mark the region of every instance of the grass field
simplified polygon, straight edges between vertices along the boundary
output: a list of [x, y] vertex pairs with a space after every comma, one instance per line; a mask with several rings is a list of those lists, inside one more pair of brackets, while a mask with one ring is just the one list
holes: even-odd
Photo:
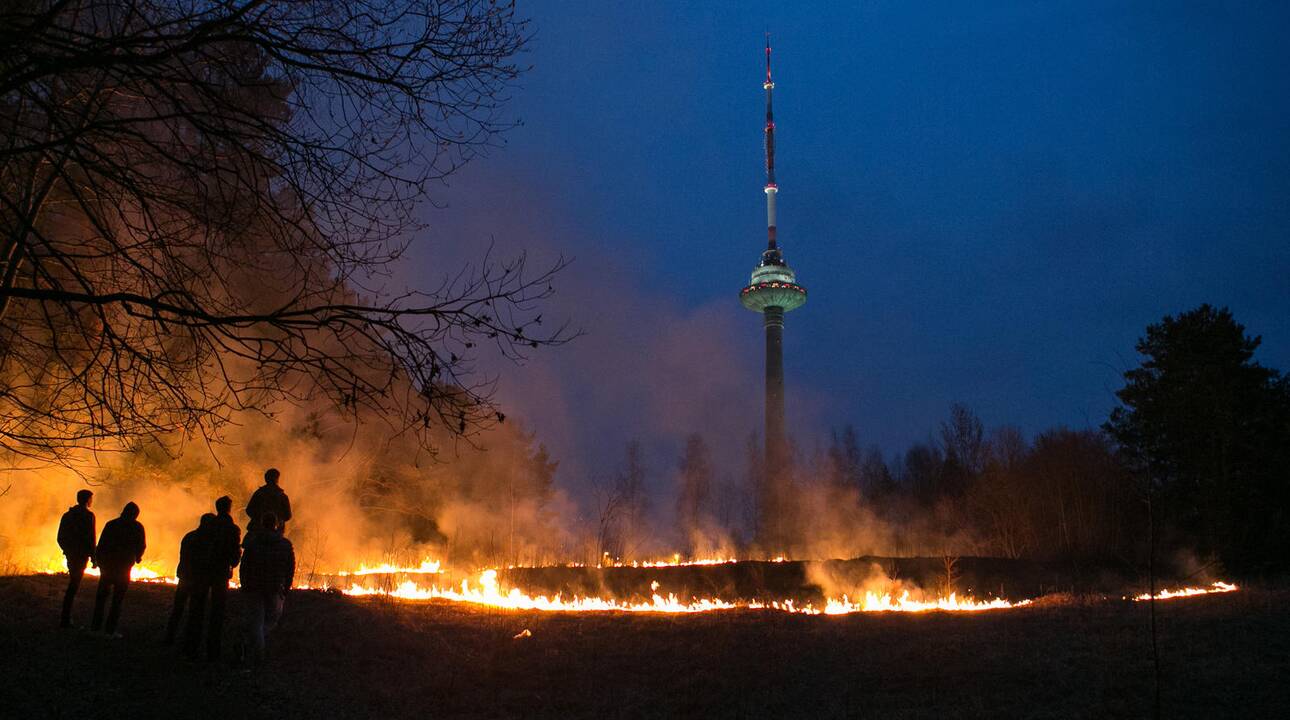
[[[241, 673], [227, 664], [189, 663], [159, 643], [172, 590], [162, 586], [132, 585], [121, 624], [122, 641], [56, 627], [62, 577], [0, 577], [0, 716], [7, 718], [464, 718], [485, 717], [618, 718], [659, 717], [752, 718], [1091, 718], [1152, 716], [1153, 674], [1146, 604], [1123, 602], [1044, 601], [1030, 608], [973, 614], [862, 614], [832, 617], [802, 616], [750, 610], [679, 616], [513, 612], [435, 602], [420, 604], [301, 591], [293, 595], [273, 641], [273, 657], [264, 673]], [[1290, 710], [1290, 591], [1247, 588], [1238, 593], [1161, 602], [1158, 608], [1162, 717], [1285, 717]], [[87, 577], [77, 608], [77, 621], [87, 619], [96, 582]]]

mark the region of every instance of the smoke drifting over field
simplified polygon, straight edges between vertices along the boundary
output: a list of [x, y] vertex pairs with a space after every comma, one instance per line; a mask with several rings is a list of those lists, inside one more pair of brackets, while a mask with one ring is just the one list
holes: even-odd
[[[511, 421], [480, 436], [478, 449], [465, 443], [447, 444], [437, 458], [381, 437], [373, 428], [326, 427], [317, 415], [286, 413], [273, 420], [250, 417], [230, 434], [227, 444], [210, 449], [191, 444], [175, 459], [155, 449], [102, 457], [102, 465], [81, 475], [60, 467], [9, 471], [9, 492], [0, 502], [0, 558], [23, 569], [56, 569], [62, 561], [54, 540], [59, 517], [81, 487], [91, 486], [100, 529], [128, 500], [139, 504], [150, 541], [144, 565], [163, 574], [172, 574], [180, 539], [221, 494], [233, 496], [235, 518], [244, 525], [243, 507], [268, 466], [282, 470], [281, 486], [292, 496], [294, 517], [289, 527], [303, 573], [330, 573], [384, 560], [413, 565], [429, 557], [455, 568], [605, 561], [594, 530], [594, 509], [582, 504], [557, 481], [556, 458], [546, 458], [536, 440]], [[799, 558], [839, 558], [906, 552], [961, 551], [965, 545], [932, 530], [930, 521], [911, 517], [897, 528], [868, 509], [857, 491], [808, 480], [797, 483], [796, 541], [787, 548], [762, 548], [750, 543], [744, 515], [705, 514], [688, 537], [678, 528], [671, 506], [660, 502], [644, 519], [635, 545], [612, 559], [625, 562], [669, 558], [681, 550], [685, 557], [789, 556]], [[752, 488], [735, 484], [721, 487], [726, 503], [749, 505]]]
[[[790, 543], [757, 544], [759, 448], [748, 443], [762, 422], [758, 320], [724, 297], [688, 311], [670, 296], [666, 283], [654, 284], [630, 272], [631, 256], [584, 255], [557, 279], [559, 294], [541, 310], [552, 323], [569, 317], [588, 334], [567, 347], [539, 351], [524, 365], [501, 362], [481, 348], [480, 372], [499, 375], [497, 399], [509, 420], [466, 443], [440, 432], [437, 457], [390, 433], [380, 418], [368, 418], [356, 428], [327, 408], [283, 408], [270, 419], [244, 413], [219, 446], [188, 443], [174, 460], [156, 448], [86, 459], [100, 527], [129, 499], [141, 505], [150, 540], [147, 561], [159, 572], [172, 573], [179, 539], [220, 494], [234, 497], [236, 520], [244, 524], [243, 506], [267, 467], [279, 467], [296, 513], [289, 529], [304, 573], [335, 571], [390, 559], [415, 565], [428, 556], [455, 568], [576, 562], [637, 561], [681, 557], [843, 558], [879, 556], [1051, 553], [1052, 542], [1033, 534], [1069, 509], [1041, 506], [1071, 493], [1033, 492], [1034, 482], [1057, 482], [1081, 489], [1115, 485], [1113, 468], [1079, 468], [1079, 457], [1100, 457], [1097, 443], [1085, 442], [1058, 459], [1064, 473], [1000, 466], [997, 472], [974, 466], [975, 480], [958, 480], [937, 441], [889, 466], [877, 455], [885, 480], [866, 472], [839, 473], [816, 415], [826, 403], [790, 373], [790, 404], [797, 447], [790, 508], [783, 520]], [[55, 469], [9, 471], [10, 493], [0, 500], [0, 558], [27, 565], [58, 566], [53, 530], [83, 481], [70, 471]], [[619, 543], [606, 543], [603, 491], [613, 491], [628, 441], [642, 441], [644, 501], [630, 528], [619, 522]], [[678, 463], [686, 437], [701, 432], [710, 452], [706, 494], [687, 525], [680, 522], [677, 502], [684, 476]], [[530, 242], [535, 267], [554, 257], [551, 238], [538, 237], [518, 212], [501, 227], [511, 251]], [[1085, 536], [1120, 543], [1123, 533], [1095, 531], [1100, 505], [1082, 504], [1060, 543]], [[444, 249], [453, 228], [443, 228], [421, 252], [438, 257], [435, 267], [456, 268], [472, 258], [467, 249]], [[1020, 529], [998, 525], [990, 510]]]
[[[762, 426], [760, 329], [757, 317], [738, 308], [733, 292], [746, 278], [738, 267], [728, 270], [729, 289], [690, 303], [668, 277], [640, 275], [647, 251], [635, 229], [600, 250], [556, 210], [561, 203], [511, 179], [467, 174], [467, 185], [492, 188], [472, 200], [455, 193], [453, 206], [399, 266], [407, 287], [421, 286], [438, 268], [453, 269], [479, 259], [480, 239], [497, 236], [496, 257], [528, 249], [533, 268], [554, 260], [564, 246], [584, 248], [556, 281], [557, 294], [540, 308], [549, 324], [570, 320], [587, 334], [566, 347], [535, 351], [530, 360], [516, 366], [479, 347], [478, 371], [499, 377], [496, 398], [509, 420], [467, 443], [440, 434], [437, 458], [390, 434], [378, 417], [354, 427], [326, 408], [283, 408], [271, 420], [245, 413], [214, 450], [191, 442], [174, 461], [155, 448], [101, 458], [88, 472], [101, 527], [129, 499], [140, 504], [150, 535], [148, 558], [158, 571], [171, 572], [180, 538], [221, 493], [234, 497], [236, 518], [267, 467], [278, 467], [297, 512], [289, 530], [305, 573], [334, 571], [391, 558], [414, 565], [427, 556], [457, 568], [570, 562], [639, 561], [687, 557], [840, 558], [884, 556], [1107, 554], [1132, 543], [1119, 524], [1131, 505], [1104, 448], [1088, 437], [1059, 437], [1046, 465], [1025, 468], [1026, 442], [1015, 452], [997, 442], [998, 467], [987, 472], [979, 461], [961, 478], [936, 439], [889, 463], [877, 453], [878, 473], [838, 473], [822, 418], [831, 402], [794, 372], [792, 346], [804, 341], [789, 330], [788, 407], [797, 448], [785, 545], [757, 545], [759, 450], [748, 441]], [[82, 480], [63, 469], [10, 471], [11, 491], [0, 502], [0, 558], [28, 564], [57, 564], [54, 528]], [[634, 438], [642, 443], [644, 503], [631, 523], [619, 522], [617, 543], [606, 542], [604, 502], [622, 471], [625, 445]], [[707, 441], [711, 469], [703, 502], [684, 524], [676, 506], [684, 477], [678, 462], [687, 437], [698, 432]]]
[[[0, 554], [27, 565], [56, 566], [60, 558], [53, 540], [58, 517], [86, 481], [96, 492], [94, 507], [101, 527], [127, 500], [139, 503], [149, 535], [148, 563], [160, 572], [172, 572], [179, 539], [223, 493], [234, 497], [236, 520], [244, 524], [243, 506], [267, 467], [278, 467], [296, 513], [289, 529], [305, 572], [334, 570], [396, 556], [413, 564], [425, 556], [464, 566], [598, 561], [604, 558], [594, 530], [598, 518], [593, 486], [611, 483], [626, 442], [638, 437], [644, 444], [647, 507], [622, 560], [670, 558], [676, 551], [695, 556], [800, 553], [810, 557], [841, 557], [855, 549], [886, 550], [891, 533], [865, 511], [859, 497], [837, 497], [807, 481], [799, 484], [803, 521], [795, 548], [749, 548], [755, 490], [749, 483], [747, 437], [762, 425], [757, 320], [725, 300], [686, 310], [661, 287], [631, 273], [629, 256], [585, 255], [557, 279], [559, 294], [542, 310], [552, 322], [570, 318], [588, 334], [567, 348], [540, 351], [523, 367], [499, 362], [484, 349], [479, 359], [480, 373], [500, 376], [497, 399], [510, 419], [468, 443], [441, 434], [437, 457], [389, 434], [377, 417], [356, 428], [325, 408], [281, 408], [270, 419], [243, 412], [218, 446], [190, 443], [172, 449], [175, 459], [157, 447], [84, 459], [85, 478], [58, 468], [13, 470], [9, 495], [0, 500], [0, 516], [5, 528]], [[677, 452], [685, 435], [701, 430], [710, 444], [713, 473], [708, 501], [692, 528], [679, 528], [676, 518]], [[524, 246], [533, 250], [535, 267], [556, 256], [551, 238], [537, 236], [518, 211], [488, 226], [506, 237], [498, 255]], [[478, 256], [434, 242], [416, 250], [436, 256], [434, 267], [456, 268]], [[814, 404], [805, 390], [795, 386], [792, 406], [804, 417]]]
[[534, 485], [535, 463], [527, 436], [509, 423], [478, 438], [488, 450], [448, 442], [436, 458], [407, 444], [380, 437], [381, 426], [327, 428], [320, 416], [287, 412], [273, 420], [251, 416], [229, 434], [227, 444], [212, 448], [189, 444], [176, 459], [154, 449], [100, 457], [102, 466], [80, 469], [85, 475], [59, 468], [12, 470], [8, 473], [9, 492], [0, 502], [0, 559], [24, 569], [58, 568], [62, 560], [54, 540], [60, 514], [74, 502], [75, 491], [88, 485], [95, 493], [93, 508], [100, 528], [128, 501], [137, 502], [149, 537], [145, 565], [162, 574], [173, 574], [180, 537], [196, 526], [200, 514], [213, 511], [213, 500], [226, 493], [234, 499], [234, 519], [245, 526], [244, 506], [269, 466], [282, 470], [281, 485], [292, 498], [294, 516], [288, 528], [303, 573], [332, 572], [383, 559], [418, 562], [427, 556], [469, 565], [534, 561], [553, 558], [565, 536], [556, 518], [569, 513], [563, 495], [554, 488]]

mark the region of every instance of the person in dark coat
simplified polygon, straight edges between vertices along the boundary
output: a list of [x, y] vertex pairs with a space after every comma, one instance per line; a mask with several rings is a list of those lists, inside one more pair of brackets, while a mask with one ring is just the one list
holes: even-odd
[[[200, 517], [198, 528], [191, 531], [182, 538], [176, 575], [178, 581], [163, 643], [169, 646], [175, 642], [180, 622], [191, 597], [195, 580], [194, 569], [201, 564], [201, 557], [207, 553], [213, 537], [213, 527], [217, 517], [213, 514], [207, 513]], [[198, 610], [195, 603], [190, 616]]]
[[270, 468], [264, 472], [265, 484], [256, 490], [250, 499], [246, 508], [246, 513], [250, 521], [248, 525], [248, 534], [253, 529], [262, 527], [261, 518], [268, 513], [272, 513], [277, 520], [279, 534], [285, 532], [285, 525], [292, 518], [290, 502], [288, 496], [279, 486], [280, 472], [275, 468]]
[[231, 580], [233, 569], [238, 565], [241, 555], [241, 530], [231, 517], [232, 499], [228, 496], [222, 496], [216, 500], [215, 504], [221, 540], [220, 541], [224, 549], [223, 557], [227, 562], [228, 566], [225, 573], [225, 580]]
[[281, 615], [286, 594], [294, 584], [295, 558], [292, 543], [280, 534], [275, 515], [270, 512], [261, 516], [261, 525], [249, 531], [244, 541], [240, 572], [241, 594], [245, 605], [247, 641], [253, 654], [253, 659], [257, 664], [264, 659], [266, 634], [273, 629]]
[[95, 553], [96, 520], [94, 514], [89, 509], [92, 503], [93, 493], [87, 489], [82, 489], [76, 493], [77, 504], [69, 508], [61, 518], [57, 535], [57, 541], [66, 559], [69, 577], [63, 601], [60, 625], [63, 629], [71, 627], [71, 615], [73, 604], [87, 565]]
[[[224, 495], [215, 502], [218, 515], [203, 516], [200, 554], [196, 556], [192, 574], [191, 597], [192, 605], [184, 635], [184, 652], [188, 657], [196, 659], [202, 639], [204, 618], [206, 638], [206, 659], [214, 661], [220, 658], [228, 585], [233, 568], [237, 566], [241, 556], [240, 531], [230, 516], [232, 499]], [[209, 599], [209, 615], [203, 617]]]
[[[95, 559], [101, 573], [96, 598], [91, 630], [103, 629], [111, 637], [121, 637], [116, 631], [120, 615], [122, 602], [129, 584], [131, 567], [141, 561], [146, 547], [144, 526], [138, 522], [139, 508], [134, 502], [128, 502], [124, 507], [120, 516], [106, 523], [98, 542]], [[103, 613], [110, 593], [112, 600], [105, 627], [103, 624]]]

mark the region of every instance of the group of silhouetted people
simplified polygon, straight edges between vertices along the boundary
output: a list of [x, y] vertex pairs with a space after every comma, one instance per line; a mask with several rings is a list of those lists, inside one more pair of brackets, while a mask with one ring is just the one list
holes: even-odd
[[[180, 640], [184, 656], [199, 659], [204, 634], [206, 659], [220, 659], [229, 584], [239, 564], [240, 594], [245, 614], [245, 639], [239, 646], [253, 663], [263, 660], [266, 634], [274, 628], [294, 579], [295, 559], [292, 543], [284, 536], [286, 523], [292, 518], [289, 498], [278, 485], [280, 472], [272, 467], [264, 473], [265, 484], [254, 492], [245, 510], [249, 520], [245, 539], [231, 514], [233, 500], [226, 495], [215, 500], [215, 512], [202, 515], [197, 528], [183, 536], [176, 573], [178, 583], [163, 642], [169, 646]], [[106, 523], [96, 543], [91, 490], [78, 491], [77, 504], [62, 515], [57, 540], [66, 558], [69, 578], [62, 606], [61, 627], [70, 628], [74, 600], [88, 563], [99, 569], [100, 577], [90, 629], [119, 639], [118, 624], [133, 565], [141, 562], [146, 546], [144, 526], [138, 521], [140, 509], [134, 502], [127, 502], [120, 516]]]
[[[101, 537], [95, 542], [95, 515], [89, 510], [93, 495], [88, 489], [77, 492], [77, 503], [63, 515], [58, 532], [58, 542], [66, 557], [69, 574], [68, 586], [64, 596], [61, 621], [62, 627], [70, 627], [72, 605], [87, 565], [91, 563], [101, 571], [91, 627], [95, 631], [102, 629], [111, 636], [115, 636], [123, 599], [129, 583], [131, 567], [142, 559], [146, 544], [144, 528], [138, 521], [139, 509], [133, 501], [126, 504], [120, 516], [105, 525]], [[111, 604], [104, 626], [104, 611], [110, 595]]]

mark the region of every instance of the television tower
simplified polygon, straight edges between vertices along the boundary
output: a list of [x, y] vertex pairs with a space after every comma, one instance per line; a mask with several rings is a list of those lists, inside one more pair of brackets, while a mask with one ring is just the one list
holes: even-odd
[[[794, 271], [788, 266], [779, 247], [776, 234], [776, 200], [778, 189], [775, 177], [774, 158], [774, 125], [772, 108], [773, 82], [771, 72], [771, 50], [767, 34], [766, 49], [766, 74], [763, 86], [766, 94], [765, 144], [766, 182], [764, 189], [767, 206], [768, 244], [752, 274], [750, 283], [741, 290], [740, 298], [744, 307], [762, 314], [766, 337], [765, 386], [765, 476], [766, 492], [762, 502], [764, 518], [777, 526], [786, 501], [787, 440], [785, 434], [783, 360], [782, 342], [785, 313], [804, 305], [807, 294], [806, 289], [797, 283]], [[764, 527], [767, 537], [782, 542], [773, 528]]]

